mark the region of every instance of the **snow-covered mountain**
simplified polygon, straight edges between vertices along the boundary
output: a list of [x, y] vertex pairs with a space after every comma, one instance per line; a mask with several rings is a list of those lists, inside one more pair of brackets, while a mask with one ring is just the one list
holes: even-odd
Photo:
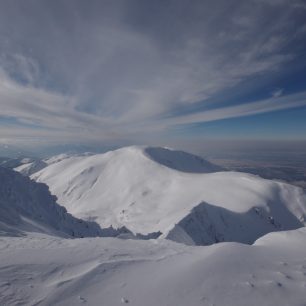
[[19, 167], [19, 166], [28, 165], [34, 162], [38, 162], [39, 160], [40, 159], [30, 157], [26, 157], [22, 156], [21, 157], [17, 157], [13, 158], [5, 157], [1, 158], [0, 162], [0, 166], [5, 168], [12, 169]]
[[[53, 194], [59, 197], [59, 203], [65, 205], [68, 211], [79, 217], [86, 217], [89, 221], [78, 220], [56, 203], [56, 197], [51, 195], [47, 186], [9, 169], [0, 168], [0, 305], [105, 305], [112, 306], [126, 304], [137, 306], [169, 305], [174, 306], [204, 306], [287, 305], [293, 306], [304, 305], [306, 298], [306, 227], [300, 228], [305, 224], [306, 210], [306, 199], [302, 189], [287, 184], [266, 180], [244, 173], [226, 172], [198, 157], [185, 153], [163, 148], [129, 147], [103, 154], [79, 156], [62, 155], [44, 161], [44, 167], [31, 177], [48, 184]], [[77, 239], [63, 239], [72, 237], [111, 236], [134, 238], [126, 228], [116, 230], [112, 228], [102, 229], [94, 220], [104, 227], [112, 226], [120, 227], [124, 226], [136, 233], [141, 233], [138, 238], [159, 238], [149, 240], [121, 239], [100, 237]], [[35, 167], [29, 163], [18, 171], [28, 170], [28, 175]], [[196, 247], [187, 244], [210, 244], [224, 241], [237, 241]], [[253, 245], [247, 245], [236, 242], [245, 242]]]
[[99, 225], [94, 222], [90, 222], [75, 218], [71, 214], [67, 213], [66, 209], [56, 203], [56, 197], [50, 194], [48, 187], [44, 184], [33, 181], [12, 170], [0, 167], [0, 236], [19, 236], [31, 232], [47, 233], [51, 235], [67, 237], [84, 237], [107, 236], [116, 236], [120, 233], [113, 229], [108, 229], [102, 230]]
[[164, 148], [136, 147], [128, 147], [106, 153], [88, 156], [70, 156], [53, 163], [32, 175], [35, 180], [46, 183], [57, 197], [60, 204], [66, 207], [68, 211], [77, 217], [95, 221], [103, 227], [126, 227], [134, 233], [148, 234], [162, 232], [162, 237], [189, 244], [203, 245], [223, 241], [234, 241], [252, 244], [256, 239], [269, 232], [299, 228], [305, 224], [306, 216], [306, 199], [302, 189], [287, 184], [266, 180], [253, 175], [233, 172], [224, 172], [216, 166], [200, 158], [193, 155]]

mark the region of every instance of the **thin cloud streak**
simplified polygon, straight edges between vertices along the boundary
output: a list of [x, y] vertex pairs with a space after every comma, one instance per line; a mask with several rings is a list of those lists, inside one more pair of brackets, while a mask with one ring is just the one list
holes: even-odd
[[176, 125], [189, 124], [203, 122], [207, 122], [240, 117], [255, 115], [264, 113], [293, 108], [306, 106], [306, 91], [300, 93], [279, 97], [275, 97], [249, 103], [215, 109], [182, 116], [174, 118], [169, 119], [165, 122], [169, 125]]
[[1, 126], [0, 130], [1, 138], [17, 138], [20, 140], [33, 138], [34, 143], [45, 139], [62, 142], [68, 141], [73, 142], [83, 139], [87, 141], [96, 141], [116, 139], [138, 139], [141, 135], [154, 132], [161, 134], [172, 126], [208, 122], [240, 117], [248, 116], [298, 107], [306, 106], [306, 92], [271, 98], [253, 102], [209, 110], [192, 114], [178, 116], [165, 119], [155, 118], [151, 120], [145, 120], [122, 122], [118, 121], [117, 123], [101, 116], [86, 113], [75, 110], [72, 101], [74, 98], [34, 88], [30, 86], [24, 86], [17, 83], [10, 79], [2, 72], [0, 75], [0, 101], [1, 115], [8, 118], [14, 118], [20, 126], [12, 123]]

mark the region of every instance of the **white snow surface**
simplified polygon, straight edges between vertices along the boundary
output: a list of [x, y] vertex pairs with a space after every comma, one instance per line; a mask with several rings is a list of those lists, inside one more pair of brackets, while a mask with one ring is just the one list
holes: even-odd
[[29, 176], [39, 171], [47, 166], [61, 161], [67, 158], [74, 156], [76, 156], [76, 154], [74, 154], [62, 153], [42, 160], [38, 159], [34, 159], [26, 158], [22, 159], [21, 163], [22, 164], [14, 168], [14, 170], [26, 176]]
[[250, 246], [237, 243], [221, 243], [210, 246], [188, 246], [161, 239], [157, 240], [123, 240], [111, 238], [64, 239], [34, 234], [22, 238], [0, 237], [0, 297], [1, 305], [90, 305], [94, 306], [99, 305], [116, 306], [124, 304], [136, 306], [154, 306], [158, 305], [181, 306], [213, 306], [273, 306], [277, 305], [296, 306], [306, 305], [306, 228], [292, 231], [273, 233], [263, 237]]
[[134, 233], [147, 234], [161, 232], [163, 237], [188, 244], [204, 245], [222, 241], [232, 241], [252, 243], [261, 236], [272, 231], [293, 229], [304, 226], [306, 218], [306, 199], [302, 189], [283, 183], [263, 179], [253, 175], [235, 172], [226, 172], [194, 155], [165, 148], [155, 148], [134, 146], [89, 156], [66, 156], [58, 161], [54, 161], [48, 166], [32, 175], [35, 180], [46, 183], [52, 193], [58, 197], [58, 203], [66, 207], [68, 211], [79, 218], [96, 221], [103, 227], [118, 227], [125, 226]]

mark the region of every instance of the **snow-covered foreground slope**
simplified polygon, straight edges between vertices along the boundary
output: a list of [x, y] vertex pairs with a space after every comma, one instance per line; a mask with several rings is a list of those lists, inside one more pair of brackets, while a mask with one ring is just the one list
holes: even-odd
[[251, 243], [261, 236], [272, 231], [294, 229], [304, 225], [306, 217], [306, 199], [302, 189], [287, 184], [266, 180], [248, 174], [232, 172], [214, 172], [220, 169], [196, 156], [163, 148], [128, 147], [103, 154], [88, 156], [72, 156], [51, 164], [32, 176], [36, 181], [46, 183], [57, 197], [60, 204], [65, 206], [69, 212], [78, 217], [96, 221], [103, 227], [115, 227], [126, 226], [131, 232], [144, 234], [161, 232], [163, 237], [189, 244], [209, 244], [221, 241], [233, 241]]
[[201, 247], [192, 247], [161, 239], [145, 241], [108, 238], [61, 239], [48, 236], [32, 236], [21, 238], [0, 238], [0, 297], [1, 305], [95, 305], [116, 306], [126, 304], [136, 306], [154, 306], [158, 305], [181, 306], [213, 306], [259, 306], [278, 305], [297, 306], [306, 305], [306, 228], [293, 231], [268, 234], [252, 246], [235, 243], [224, 243]]
[[47, 233], [53, 235], [65, 237], [84, 237], [107, 236], [116, 236], [121, 233], [120, 230], [116, 231], [112, 229], [106, 229], [102, 230], [99, 225], [94, 222], [87, 222], [76, 218], [67, 212], [65, 208], [56, 203], [56, 197], [51, 195], [46, 185], [41, 183], [37, 183], [12, 170], [0, 167], [0, 236], [22, 236], [29, 232]]

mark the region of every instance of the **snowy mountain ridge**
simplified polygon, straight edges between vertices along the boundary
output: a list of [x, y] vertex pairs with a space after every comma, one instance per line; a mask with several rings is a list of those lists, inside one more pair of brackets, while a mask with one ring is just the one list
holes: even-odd
[[102, 227], [126, 227], [134, 233], [148, 234], [162, 232], [162, 237], [190, 244], [209, 244], [222, 241], [234, 241], [246, 243], [252, 243], [261, 236], [272, 231], [293, 229], [304, 226], [306, 217], [306, 199], [302, 189], [286, 184], [262, 179], [250, 174], [231, 172], [224, 172], [218, 167], [200, 158], [188, 153], [162, 148], [132, 146], [101, 154], [86, 156], [71, 156], [51, 164], [32, 175], [33, 179], [47, 184], [53, 194], [57, 196], [60, 204], [66, 207], [69, 212], [82, 219], [96, 221]]

